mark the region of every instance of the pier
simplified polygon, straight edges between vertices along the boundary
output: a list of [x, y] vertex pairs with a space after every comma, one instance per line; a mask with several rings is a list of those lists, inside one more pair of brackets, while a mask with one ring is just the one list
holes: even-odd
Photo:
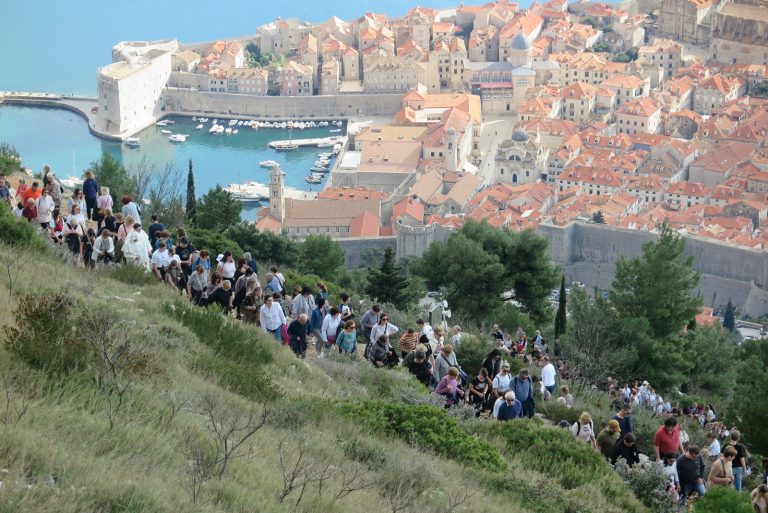
[[269, 142], [268, 145], [271, 148], [275, 148], [276, 146], [292, 144], [302, 147], [310, 147], [312, 146], [317, 147], [318, 144], [329, 144], [333, 145], [338, 144], [345, 145], [347, 138], [346, 136], [328, 136], [330, 137], [318, 138], [292, 139], [288, 140], [278, 140]]

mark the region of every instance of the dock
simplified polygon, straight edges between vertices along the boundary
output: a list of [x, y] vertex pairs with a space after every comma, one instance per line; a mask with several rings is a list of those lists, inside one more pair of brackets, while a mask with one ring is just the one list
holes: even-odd
[[339, 144], [345, 145], [347, 138], [348, 137], [339, 135], [340, 136], [332, 136], [321, 138], [289, 139], [291, 140], [278, 140], [269, 142], [268, 145], [271, 149], [277, 146], [282, 145], [294, 144], [300, 147], [310, 147], [312, 146], [317, 147], [318, 144], [329, 143], [334, 145]]

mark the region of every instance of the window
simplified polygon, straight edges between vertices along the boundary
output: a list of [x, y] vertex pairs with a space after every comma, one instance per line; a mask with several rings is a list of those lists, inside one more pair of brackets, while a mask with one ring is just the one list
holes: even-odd
[[512, 181], [513, 183], [517, 183], [518, 182], [518, 178], [516, 173], [513, 173], [512, 177]]

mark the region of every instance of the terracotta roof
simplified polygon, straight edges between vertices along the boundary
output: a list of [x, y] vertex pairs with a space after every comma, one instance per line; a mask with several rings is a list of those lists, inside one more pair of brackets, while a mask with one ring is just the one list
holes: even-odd
[[739, 164], [746, 161], [755, 150], [754, 146], [750, 144], [739, 142], [729, 142], [718, 145], [702, 155], [690, 165], [700, 167], [708, 171], [727, 173]]
[[627, 115], [649, 117], [659, 111], [661, 107], [656, 101], [648, 97], [642, 97], [637, 99], [626, 102], [617, 110], [617, 114], [623, 114]]
[[522, 32], [523, 35], [530, 39], [535, 30], [542, 26], [543, 22], [543, 18], [534, 12], [520, 13], [504, 25], [500, 32], [499, 37], [505, 39], [513, 38], [518, 32]]
[[306, 200], [295, 200], [289, 198], [285, 199], [285, 218], [283, 224], [284, 228], [316, 227], [321, 223], [326, 226], [350, 226], [353, 219], [365, 211], [376, 213], [380, 211], [380, 200], [376, 199], [339, 201], [322, 199]]
[[596, 87], [584, 82], [577, 82], [563, 87], [562, 92], [563, 99], [579, 99], [592, 98], [596, 95], [597, 89]]
[[393, 224], [401, 217], [407, 215], [420, 222], [423, 221], [424, 215], [424, 204], [410, 196], [393, 205], [393, 213], [392, 218]]
[[700, 184], [680, 181], [670, 185], [666, 192], [669, 195], [684, 195], [692, 197], [699, 197], [703, 198], [708, 196], [708, 191], [706, 187]]
[[373, 237], [379, 235], [379, 226], [380, 220], [378, 216], [368, 211], [365, 211], [351, 220], [349, 236], [352, 237]]
[[631, 75], [616, 75], [603, 81], [601, 85], [608, 87], [613, 87], [625, 89], [631, 89], [645, 87], [646, 81], [638, 77]]
[[340, 200], [359, 199], [377, 199], [382, 200], [389, 197], [389, 193], [373, 190], [363, 187], [354, 188], [348, 187], [327, 187], [316, 196], [320, 199]]

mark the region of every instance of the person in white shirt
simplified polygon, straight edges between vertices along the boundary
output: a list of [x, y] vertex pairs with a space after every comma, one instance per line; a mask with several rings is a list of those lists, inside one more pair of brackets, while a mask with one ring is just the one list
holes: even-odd
[[17, 203], [12, 210], [12, 215], [15, 217], [20, 217], [22, 216], [23, 206], [21, 203]]
[[549, 357], [545, 355], [542, 360], [545, 364], [541, 371], [541, 375], [542, 383], [545, 389], [549, 391], [550, 395], [554, 394], [556, 387], [556, 378], [557, 372], [553, 364], [549, 361]]
[[134, 223], [132, 229], [125, 238], [122, 250], [126, 262], [149, 269], [150, 267], [150, 260], [149, 256], [152, 250], [146, 233], [142, 231], [140, 223]]
[[509, 371], [511, 366], [508, 362], [504, 362], [501, 367], [501, 371], [493, 380], [492, 394], [497, 398], [502, 398], [506, 392], [510, 390], [512, 377]]
[[374, 345], [380, 336], [385, 335], [388, 337], [398, 332], [399, 328], [393, 324], [388, 322], [388, 315], [383, 312], [380, 316], [379, 323], [373, 326], [371, 330], [371, 334], [370, 341]]
[[329, 313], [325, 315], [320, 332], [323, 343], [320, 354], [317, 356], [323, 358], [323, 350], [331, 347], [336, 341], [336, 337], [339, 327], [342, 323], [341, 316], [339, 309], [335, 306], [330, 308]]
[[261, 327], [275, 338], [279, 342], [283, 341], [281, 331], [282, 325], [286, 323], [286, 319], [281, 305], [274, 301], [274, 297], [271, 295], [266, 295], [264, 298], [264, 303], [261, 307], [259, 313]]
[[37, 200], [36, 204], [37, 210], [37, 221], [46, 231], [49, 227], [49, 224], [52, 218], [52, 212], [55, 206], [53, 199], [49, 195], [47, 190], [43, 189], [41, 196]]
[[710, 432], [706, 436], [707, 440], [710, 442], [708, 448], [709, 455], [711, 459], [715, 459], [719, 456], [721, 452], [721, 448], [720, 443], [716, 435]]
[[92, 249], [92, 255], [91, 257], [94, 262], [98, 262], [101, 258], [105, 263], [113, 261], [114, 255], [114, 244], [108, 230], [104, 229], [101, 233], [101, 236], [95, 240]]
[[151, 258], [152, 272], [157, 276], [160, 281], [165, 281], [165, 271], [170, 262], [171, 257], [166, 248], [166, 242], [161, 242], [158, 249], [154, 251]]
[[425, 335], [432, 339], [433, 337], [433, 329], [430, 324], [422, 319], [418, 319], [417, 324], [420, 329], [420, 335]]

